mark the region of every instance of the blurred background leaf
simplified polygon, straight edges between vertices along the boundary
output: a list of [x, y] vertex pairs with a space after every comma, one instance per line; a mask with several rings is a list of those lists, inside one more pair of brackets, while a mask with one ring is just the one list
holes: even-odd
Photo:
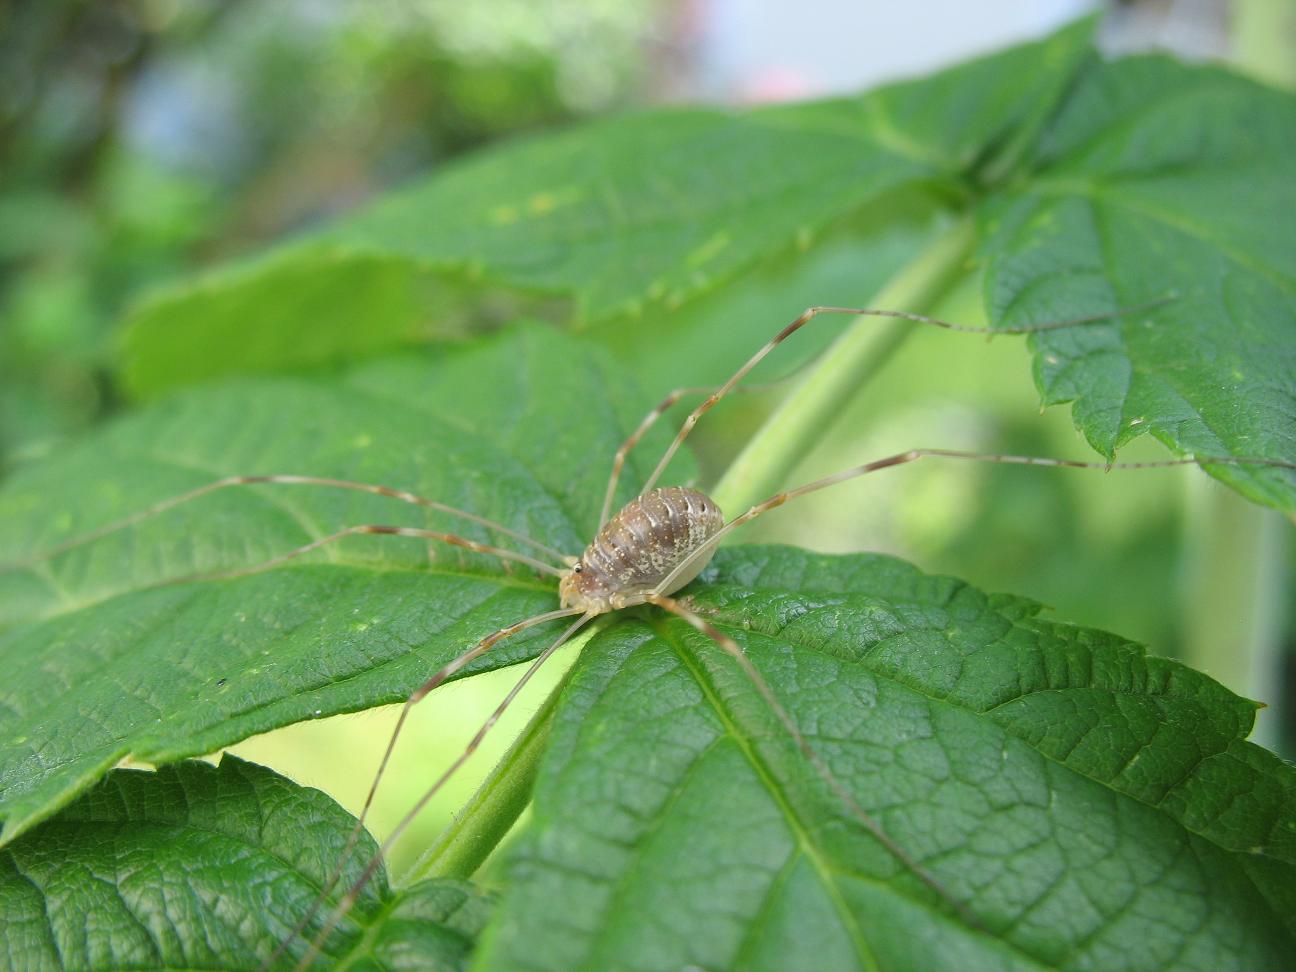
[[189, 269], [240, 252], [353, 206], [377, 191], [501, 135], [555, 123], [626, 103], [641, 81], [640, 39], [653, 8], [646, 2], [452, 4], [448, 3], [204, 3], [187, 0], [21, 3], [0, 8], [0, 305], [0, 463], [35, 454], [114, 407], [117, 392], [107, 372], [116, 355], [111, 326], [130, 300]]

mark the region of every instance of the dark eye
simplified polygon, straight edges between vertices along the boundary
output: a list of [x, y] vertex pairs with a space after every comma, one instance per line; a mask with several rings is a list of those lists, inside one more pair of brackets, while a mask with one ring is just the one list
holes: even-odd
[[574, 573], [578, 574], [582, 572], [583, 568], [582, 563], [576, 563], [573, 568]]

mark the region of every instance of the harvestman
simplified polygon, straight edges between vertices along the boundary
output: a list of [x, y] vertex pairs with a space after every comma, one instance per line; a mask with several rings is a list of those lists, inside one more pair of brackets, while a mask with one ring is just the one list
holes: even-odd
[[[412, 693], [404, 703], [357, 820], [334, 871], [316, 903], [266, 961], [267, 968], [301, 935], [339, 879], [354, 849], [410, 708], [500, 641], [520, 631], [557, 619], [576, 619], [536, 657], [463, 750], [401, 820], [333, 910], [296, 967], [309, 967], [332, 928], [347, 914], [393, 844], [437, 792], [466, 761], [539, 668], [586, 623], [600, 615], [640, 605], [654, 605], [682, 619], [720, 646], [740, 667], [806, 759], [847, 810], [882, 846], [972, 926], [977, 920], [928, 871], [889, 837], [816, 754], [766, 681], [736, 642], [672, 595], [696, 578], [709, 562], [721, 540], [738, 527], [792, 499], [873, 472], [925, 458], [942, 458], [1011, 464], [1108, 470], [1215, 464], [1254, 465], [1296, 469], [1296, 464], [1280, 460], [1231, 457], [1179, 459], [1130, 463], [1105, 463], [939, 449], [914, 449], [862, 464], [773, 495], [726, 522], [718, 506], [700, 490], [684, 487], [656, 487], [656, 483], [701, 416], [721, 400], [772, 350], [818, 315], [825, 313], [897, 318], [960, 332], [992, 335], [1042, 332], [1112, 319], [1165, 303], [1161, 300], [1138, 307], [1061, 322], [999, 328], [956, 325], [920, 314], [864, 308], [812, 307], [767, 342], [719, 388], [672, 390], [642, 421], [616, 452], [595, 538], [580, 556], [569, 556], [486, 518], [405, 491], [380, 485], [305, 475], [230, 476], [162, 501], [128, 517], [53, 548], [17, 566], [26, 566], [95, 540], [219, 489], [254, 484], [325, 486], [380, 495], [470, 521], [528, 547], [549, 559], [477, 542], [455, 534], [420, 528], [371, 524], [348, 526], [259, 564], [202, 578], [226, 579], [263, 571], [350, 535], [392, 535], [433, 540], [526, 565], [557, 578], [560, 607], [519, 621], [492, 633], [440, 669]], [[685, 395], [708, 392], [706, 399], [690, 412], [636, 497], [613, 516], [610, 510], [626, 457], [658, 419]]]

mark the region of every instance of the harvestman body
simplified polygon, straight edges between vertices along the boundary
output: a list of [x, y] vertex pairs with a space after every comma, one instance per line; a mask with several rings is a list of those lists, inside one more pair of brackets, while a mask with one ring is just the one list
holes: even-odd
[[[667, 596], [687, 585], [704, 569], [716, 549], [708, 542], [723, 528], [725, 520], [718, 506], [704, 493], [685, 487], [670, 487], [650, 490], [633, 500], [604, 526], [559, 585], [562, 607], [598, 614], [630, 607], [658, 595]], [[691, 558], [691, 565], [676, 575], [676, 566]]]
[[596, 536], [579, 557], [570, 557], [493, 521], [396, 488], [322, 477], [294, 475], [235, 476], [215, 481], [56, 547], [19, 564], [0, 565], [0, 570], [27, 567], [216, 490], [253, 483], [334, 487], [385, 496], [477, 523], [543, 554], [549, 560], [429, 529], [368, 524], [347, 527], [258, 565], [203, 578], [230, 578], [258, 572], [350, 535], [383, 534], [430, 539], [520, 563], [558, 578], [559, 608], [518, 622], [489, 635], [433, 675], [406, 700], [347, 845], [319, 899], [265, 963], [272, 966], [303, 932], [338, 881], [355, 846], [379, 784], [411, 707], [494, 645], [518, 631], [561, 618], [576, 618], [530, 665], [466, 747], [399, 823], [329, 916], [296, 967], [309, 967], [332, 928], [345, 916], [395, 840], [456, 770], [466, 761], [533, 675], [576, 631], [596, 616], [639, 605], [655, 605], [681, 618], [714, 641], [737, 662], [812, 767], [854, 819], [967, 922], [977, 927], [977, 919], [916, 860], [889, 838], [815, 752], [765, 680], [736, 642], [672, 596], [700, 574], [724, 537], [734, 529], [793, 498], [876, 471], [930, 457], [1015, 464], [1095, 469], [1160, 467], [1196, 464], [1252, 465], [1296, 469], [1296, 464], [1280, 460], [1229, 457], [1181, 459], [1139, 463], [1100, 463], [934, 449], [911, 450], [854, 467], [777, 494], [726, 522], [717, 504], [699, 490], [683, 487], [653, 487], [699, 418], [729, 392], [776, 346], [821, 313], [894, 317], [963, 332], [986, 334], [1039, 332], [1112, 319], [1166, 303], [1162, 300], [1139, 307], [1063, 322], [1004, 328], [968, 327], [900, 311], [831, 307], [812, 307], [776, 335], [689, 414], [638, 495], [612, 517], [608, 517], [626, 456], [655, 422], [683, 396], [701, 389], [676, 389], [651, 411], [616, 453]]

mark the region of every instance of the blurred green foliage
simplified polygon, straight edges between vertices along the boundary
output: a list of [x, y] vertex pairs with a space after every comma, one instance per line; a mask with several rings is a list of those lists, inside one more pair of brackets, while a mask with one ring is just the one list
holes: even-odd
[[0, 6], [0, 443], [0, 468], [47, 451], [54, 442], [112, 410], [118, 397], [107, 367], [114, 353], [112, 326], [126, 305], [158, 283], [345, 209], [400, 180], [505, 134], [556, 123], [627, 101], [641, 80], [640, 37], [651, 6], [645, 2], [580, 4], [502, 0], [473, 5], [418, 0], [401, 4], [200, 2], [196, 0], [73, 1]]

